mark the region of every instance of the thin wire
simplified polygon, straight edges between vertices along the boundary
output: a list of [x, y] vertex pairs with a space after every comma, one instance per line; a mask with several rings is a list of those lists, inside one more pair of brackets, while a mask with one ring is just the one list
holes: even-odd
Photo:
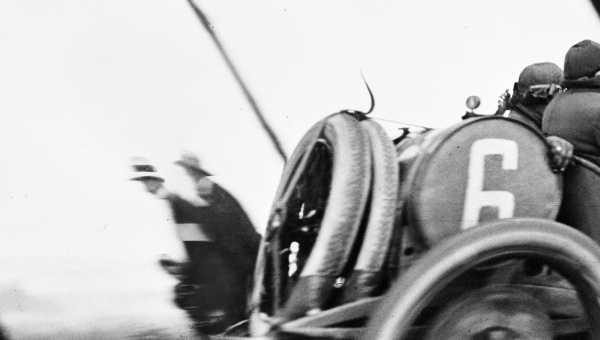
[[287, 157], [281, 144], [275, 133], [266, 120], [266, 119], [259, 108], [254, 98], [247, 87], [233, 63], [226, 52], [222, 44], [218, 38], [206, 16], [192, 0], [187, 0], [198, 18], [212, 39], [234, 77], [252, 108], [255, 114], [259, 120], [263, 128], [267, 133], [271, 141], [279, 154], [285, 163], [287, 161]]
[[393, 120], [387, 119], [371, 116], [368, 117], [372, 119], [379, 120], [394, 123], [401, 125], [406, 125], [421, 128], [428, 130], [432, 130], [434, 128], [431, 128], [419, 125], [411, 124]]

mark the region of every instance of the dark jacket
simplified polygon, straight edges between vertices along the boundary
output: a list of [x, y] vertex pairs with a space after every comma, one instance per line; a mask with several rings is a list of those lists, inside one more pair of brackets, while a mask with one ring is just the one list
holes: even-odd
[[539, 130], [542, 128], [542, 123], [543, 111], [546, 105], [537, 105], [527, 106], [520, 104], [514, 106], [512, 105], [508, 117], [516, 119], [526, 123]]
[[[175, 195], [168, 198], [176, 223], [193, 223], [200, 224], [202, 229], [211, 239], [225, 261], [234, 268], [237, 275], [244, 277], [252, 274], [254, 267], [261, 237], [254, 228], [248, 217], [238, 202], [222, 187], [215, 185], [213, 193], [214, 197], [211, 206], [196, 206]], [[183, 242], [192, 262], [202, 262], [202, 254], [194, 254], [193, 242]]]
[[[179, 284], [175, 286], [175, 303], [190, 315], [198, 331], [203, 334], [213, 334], [222, 332], [226, 327], [243, 319], [246, 313], [247, 289], [251, 281], [256, 255], [253, 248], [258, 248], [258, 241], [253, 237], [246, 237], [244, 233], [238, 231], [239, 222], [233, 221], [240, 212], [232, 212], [230, 217], [216, 211], [211, 207], [202, 207], [196, 206], [176, 195], [167, 196], [176, 223], [183, 225], [189, 224], [200, 229], [204, 235], [209, 237], [210, 241], [201, 238], [187, 237], [182, 239], [185, 248], [189, 258], [189, 262]], [[193, 232], [186, 235], [193, 236]]]
[[547, 134], [560, 137], [568, 141], [574, 145], [575, 154], [591, 161], [600, 166], [600, 87], [572, 87], [557, 95], [545, 110], [542, 123], [542, 130]]
[[254, 268], [261, 238], [244, 210], [240, 204], [227, 190], [215, 183], [213, 189], [210, 206], [215, 222], [217, 222], [207, 226], [214, 240], [219, 246], [227, 257], [233, 259], [235, 263], [240, 269], [246, 273], [251, 274]]

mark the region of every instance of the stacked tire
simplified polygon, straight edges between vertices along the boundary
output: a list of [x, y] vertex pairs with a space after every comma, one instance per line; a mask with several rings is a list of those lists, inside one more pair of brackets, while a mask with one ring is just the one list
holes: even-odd
[[[325, 309], [380, 293], [383, 284], [386, 261], [395, 223], [399, 175], [394, 145], [383, 129], [375, 122], [361, 114], [342, 112], [327, 117], [316, 124], [304, 135], [286, 165], [272, 206], [270, 221], [260, 249], [251, 304], [251, 331], [254, 336], [264, 335], [275, 325], [307, 315], [316, 314]], [[290, 265], [290, 256], [296, 256], [296, 262]]]

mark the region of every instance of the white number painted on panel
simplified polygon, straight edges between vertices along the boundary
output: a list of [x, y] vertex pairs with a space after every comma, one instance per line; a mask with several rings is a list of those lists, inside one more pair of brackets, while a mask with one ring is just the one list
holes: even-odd
[[497, 154], [502, 156], [502, 169], [507, 170], [516, 170], [518, 166], [518, 147], [516, 141], [501, 139], [490, 138], [475, 141], [472, 145], [470, 151], [468, 178], [461, 228], [464, 230], [476, 226], [479, 222], [480, 214], [482, 207], [496, 207], [498, 210], [498, 218], [509, 218], [514, 216], [515, 199], [512, 193], [505, 191], [483, 191], [485, 167], [485, 157], [488, 155], [493, 155]]

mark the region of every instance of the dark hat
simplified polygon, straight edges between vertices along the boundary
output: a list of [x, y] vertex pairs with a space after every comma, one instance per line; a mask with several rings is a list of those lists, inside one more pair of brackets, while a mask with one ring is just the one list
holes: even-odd
[[199, 173], [203, 176], [212, 176], [212, 175], [201, 167], [200, 162], [198, 158], [195, 154], [187, 152], [182, 155], [181, 159], [175, 162], [175, 164], [182, 166], [185, 168], [190, 169]]
[[131, 159], [131, 165], [133, 169], [133, 176], [129, 179], [139, 181], [146, 179], [156, 179], [164, 182], [164, 178], [159, 175], [155, 167], [149, 163], [147, 159], [140, 157], [136, 157]]
[[570, 48], [565, 57], [564, 72], [564, 76], [565, 80], [576, 80], [582, 78], [593, 78], [600, 69], [600, 44], [590, 40], [583, 40]]
[[541, 63], [536, 63], [528, 66], [520, 73], [518, 81], [519, 87], [521, 89], [536, 85], [540, 85], [561, 84], [563, 75], [563, 73], [559, 66], [550, 62], [545, 62]]

